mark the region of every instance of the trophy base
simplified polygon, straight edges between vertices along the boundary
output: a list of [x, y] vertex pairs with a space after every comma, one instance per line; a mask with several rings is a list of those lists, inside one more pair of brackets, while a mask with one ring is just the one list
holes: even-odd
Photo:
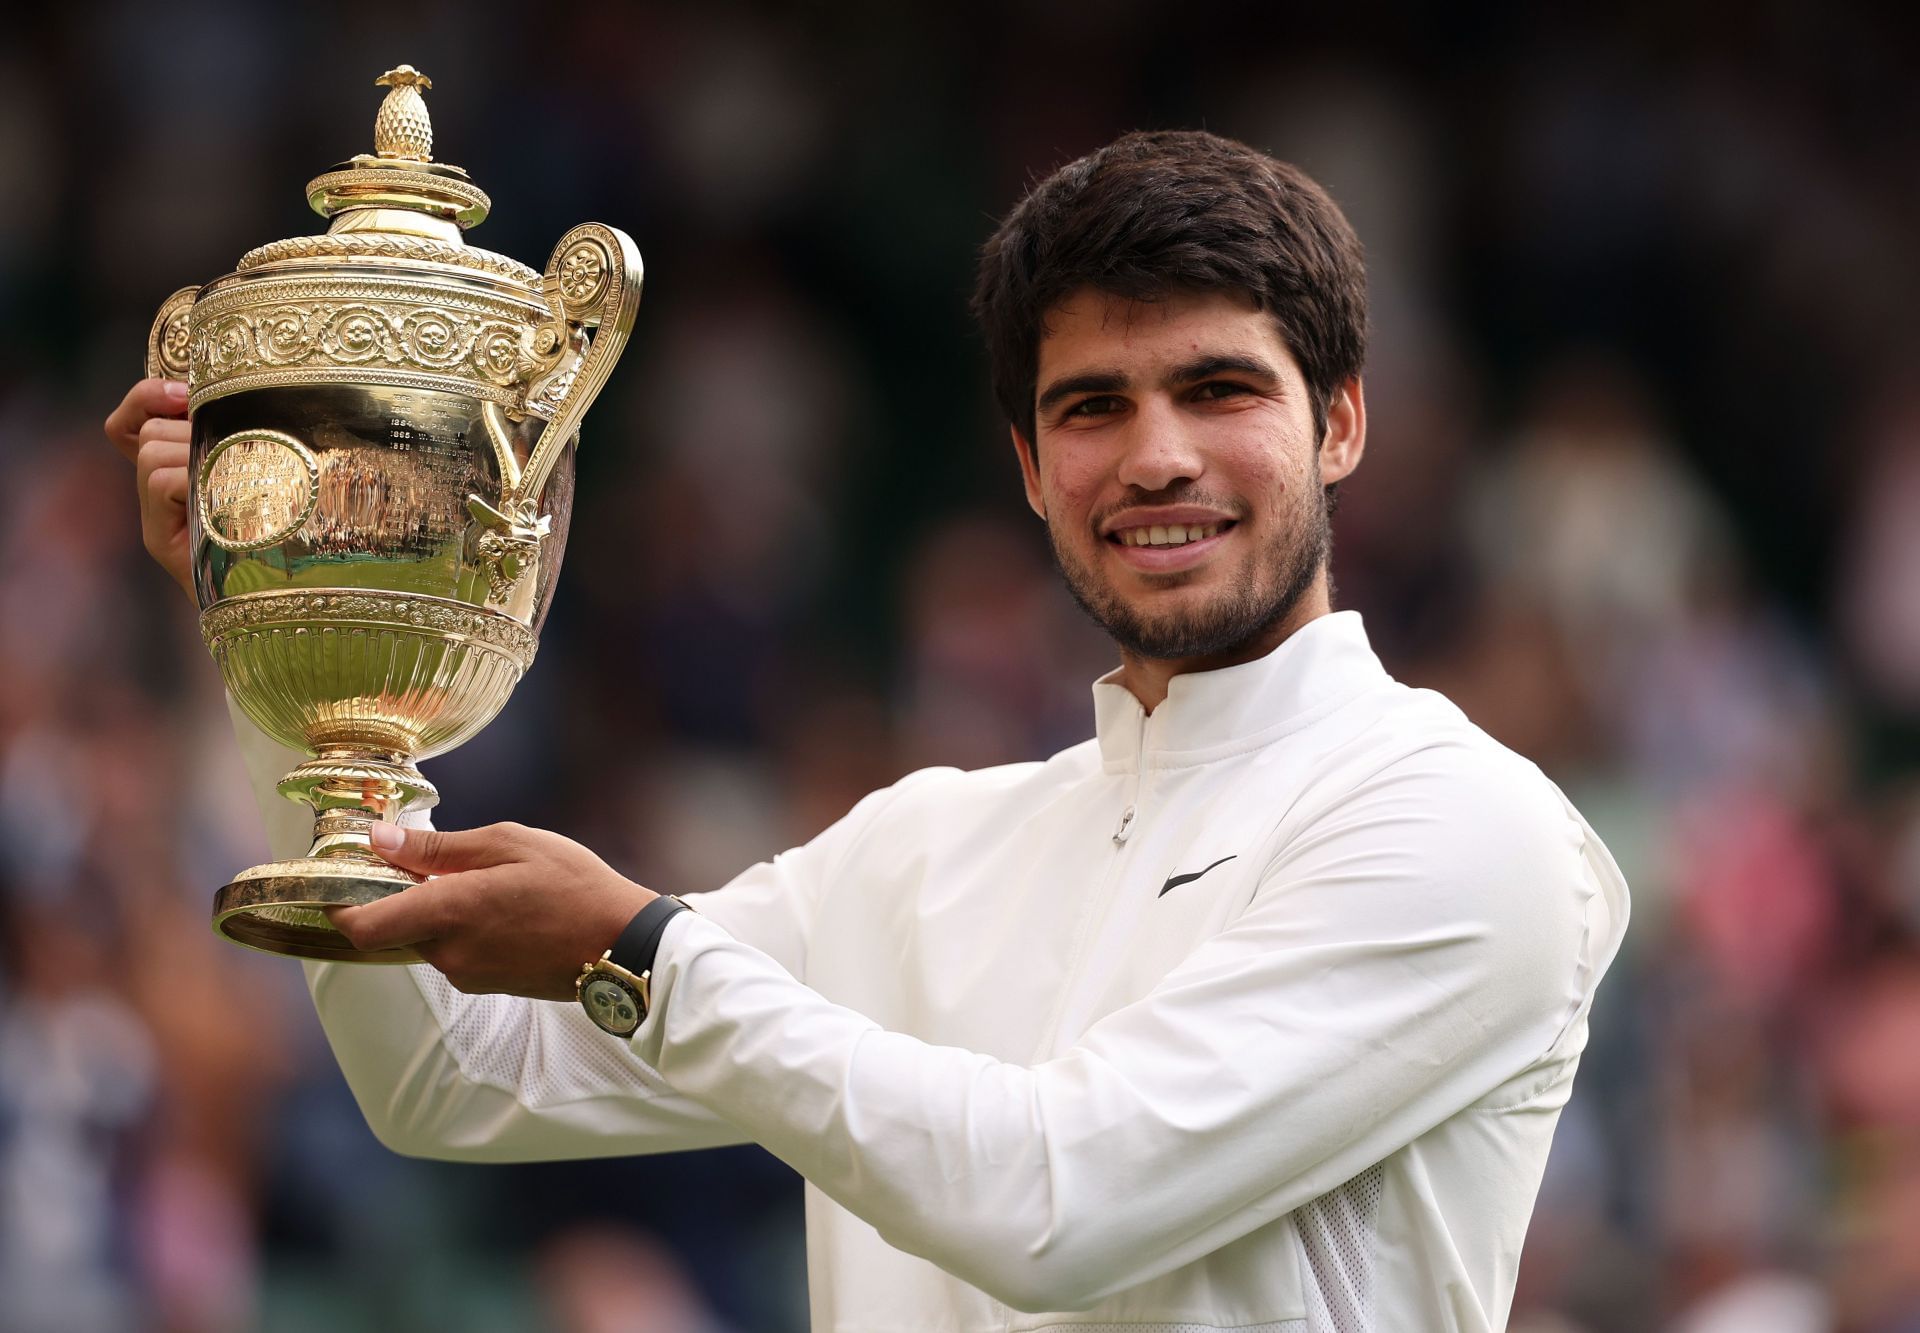
[[220, 935], [246, 947], [279, 955], [334, 962], [401, 964], [423, 962], [415, 950], [405, 947], [366, 951], [356, 948], [332, 926], [325, 908], [369, 904], [420, 882], [417, 878], [395, 867], [357, 859], [310, 857], [269, 863], [248, 870], [215, 893], [212, 924]]

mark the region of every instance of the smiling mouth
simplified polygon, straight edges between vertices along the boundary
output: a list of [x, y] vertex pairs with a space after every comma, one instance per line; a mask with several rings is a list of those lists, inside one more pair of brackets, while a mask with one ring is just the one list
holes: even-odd
[[1106, 540], [1117, 545], [1131, 547], [1173, 548], [1208, 539], [1225, 532], [1237, 525], [1233, 520], [1204, 524], [1174, 524], [1145, 526], [1122, 529], [1109, 534]]

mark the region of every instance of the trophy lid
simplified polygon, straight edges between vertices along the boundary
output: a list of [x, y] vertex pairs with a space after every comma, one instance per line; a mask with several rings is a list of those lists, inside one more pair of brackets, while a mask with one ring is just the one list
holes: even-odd
[[525, 287], [538, 287], [539, 272], [510, 258], [464, 244], [462, 232], [486, 219], [492, 203], [461, 167], [432, 160], [433, 131], [422, 91], [432, 88], [431, 78], [407, 63], [384, 72], [375, 85], [389, 89], [374, 120], [374, 151], [339, 163], [307, 184], [309, 206], [331, 222], [326, 234], [278, 241], [250, 250], [235, 267], [237, 273], [288, 260], [338, 260], [442, 263], [480, 271]]

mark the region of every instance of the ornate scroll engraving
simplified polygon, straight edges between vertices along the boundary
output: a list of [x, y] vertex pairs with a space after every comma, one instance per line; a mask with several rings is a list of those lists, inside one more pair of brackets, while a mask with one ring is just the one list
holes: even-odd
[[260, 389], [304, 385], [367, 385], [457, 393], [495, 404], [515, 413], [524, 410], [542, 417], [551, 417], [553, 409], [545, 404], [524, 402], [520, 391], [453, 375], [439, 375], [399, 370], [377, 365], [361, 368], [319, 365], [281, 369], [233, 377], [194, 393], [189, 402], [190, 411], [196, 411], [206, 403], [229, 395]]
[[565, 299], [568, 315], [577, 318], [584, 316], [603, 295], [609, 281], [610, 260], [604, 245], [588, 237], [577, 242], [558, 260], [559, 287]]
[[388, 72], [373, 147], [308, 182], [306, 201], [333, 229], [254, 248], [230, 275], [171, 297], [149, 334], [149, 372], [187, 379], [194, 420], [195, 579], [204, 639], [233, 698], [264, 735], [313, 757], [280, 781], [280, 791], [317, 812], [307, 855], [247, 870], [215, 896], [215, 927], [241, 944], [295, 956], [350, 961], [413, 961], [411, 950], [360, 951], [334, 930], [325, 908], [403, 892], [414, 880], [370, 848], [373, 824], [436, 799], [414, 765], [466, 742], [498, 714], [532, 662], [572, 503], [572, 441], [632, 327], [642, 272], [631, 238], [599, 223], [567, 231], [541, 271], [461, 243], [461, 232], [483, 220], [492, 204], [459, 167], [436, 161], [422, 73], [404, 65]]
[[150, 330], [145, 373], [150, 377], [186, 380], [190, 369], [190, 323], [191, 309], [200, 289], [195, 285], [176, 290], [162, 303]]
[[229, 551], [240, 552], [272, 546], [299, 530], [313, 513], [318, 497], [319, 464], [314, 454], [293, 436], [270, 430], [247, 430], [225, 437], [208, 452], [195, 488], [202, 527], [209, 541]]
[[310, 198], [330, 198], [343, 203], [356, 193], [363, 192], [370, 198], [382, 192], [400, 193], [410, 188], [427, 191], [460, 219], [476, 222], [491, 212], [491, 199], [483, 190], [467, 181], [442, 175], [428, 175], [428, 167], [417, 172], [363, 168], [328, 172], [311, 180], [307, 186]]
[[527, 410], [523, 392], [537, 362], [532, 350], [535, 306], [481, 293], [439, 288], [433, 285], [342, 277], [259, 281], [204, 297], [195, 308], [190, 351], [194, 405], [241, 390], [302, 382], [419, 383], [410, 376], [432, 376], [427, 386], [474, 394], [516, 410]]
[[536, 500], [525, 498], [505, 500], [505, 511], [496, 508], [480, 497], [469, 495], [467, 502], [469, 512], [486, 530], [479, 540], [478, 551], [489, 585], [492, 600], [504, 602], [527, 572], [535, 566], [543, 542], [551, 530], [551, 517], [537, 514]]
[[575, 362], [558, 366], [554, 374], [529, 395], [529, 403], [551, 404], [552, 416], [535, 445], [511, 501], [538, 498], [555, 463], [606, 380], [633, 326], [642, 290], [643, 268], [638, 250], [625, 232], [600, 223], [583, 223], [564, 234], [550, 258], [543, 284], [553, 308], [554, 321], [544, 326], [534, 346], [578, 347], [586, 328], [597, 327], [595, 335]]
[[217, 655], [221, 641], [231, 634], [270, 627], [307, 628], [340, 628], [355, 625], [387, 626], [423, 631], [437, 637], [475, 644], [504, 655], [523, 672], [531, 665], [538, 641], [530, 628], [503, 614], [441, 598], [380, 591], [276, 590], [226, 598], [207, 610], [201, 617], [203, 640]]
[[507, 256], [474, 247], [401, 234], [344, 232], [315, 236], [291, 238], [256, 247], [241, 258], [235, 269], [242, 272], [285, 260], [333, 259], [353, 262], [366, 258], [389, 259], [447, 264], [491, 274], [532, 289], [539, 282], [540, 272]]

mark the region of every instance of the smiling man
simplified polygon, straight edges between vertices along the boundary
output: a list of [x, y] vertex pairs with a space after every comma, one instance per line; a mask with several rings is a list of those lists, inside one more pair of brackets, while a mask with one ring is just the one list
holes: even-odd
[[[1122, 665], [1094, 687], [1095, 738], [1042, 761], [975, 772], [927, 769], [867, 798], [817, 839], [684, 904], [633, 883], [566, 838], [509, 825], [460, 833], [384, 830], [385, 854], [437, 879], [336, 919], [361, 947], [411, 943], [434, 965], [401, 970], [307, 964], [318, 1012], [370, 1124], [395, 1151], [480, 1161], [639, 1153], [754, 1140], [807, 1178], [810, 1291], [817, 1328], [850, 1330], [1197, 1330], [1304, 1333], [1502, 1328], [1553, 1128], [1573, 1082], [1594, 993], [1625, 929], [1626, 888], [1591, 829], [1535, 767], [1490, 740], [1441, 697], [1393, 682], [1369, 649], [1358, 615], [1329, 607], [1329, 495], [1362, 459], [1365, 286], [1358, 242], [1329, 198], [1294, 168], [1211, 134], [1131, 134], [1038, 184], [986, 246], [975, 303], [1026, 486], [1073, 594], [1114, 639]], [[183, 573], [184, 438], [158, 385], [138, 385], [108, 429], [138, 456], [148, 547]], [[266, 809], [288, 760], [240, 723]]]
[[1121, 680], [1149, 709], [1164, 698], [1171, 675], [1261, 657], [1305, 623], [1328, 613], [1329, 512], [1325, 487], [1357, 465], [1364, 443], [1364, 410], [1357, 375], [1344, 377], [1325, 402], [1305, 380], [1271, 316], [1244, 295], [1174, 289], [1156, 297], [1129, 297], [1083, 286], [1049, 309], [1039, 353], [1037, 403], [1014, 435], [1030, 504], [1047, 523], [1056, 558], [1075, 600], [1114, 638], [1125, 659]]

